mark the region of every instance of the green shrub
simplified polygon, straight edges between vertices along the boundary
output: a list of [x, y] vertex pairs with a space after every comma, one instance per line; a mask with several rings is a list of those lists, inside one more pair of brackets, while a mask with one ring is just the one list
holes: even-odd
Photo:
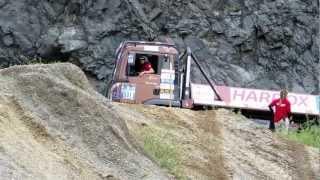
[[[306, 145], [312, 146], [320, 149], [320, 128], [319, 126], [315, 126], [303, 125], [305, 128], [299, 131], [295, 131], [293, 132], [289, 131], [289, 133], [281, 133], [281, 134], [289, 139], [296, 141], [297, 141]], [[283, 130], [282, 132], [284, 132]]]

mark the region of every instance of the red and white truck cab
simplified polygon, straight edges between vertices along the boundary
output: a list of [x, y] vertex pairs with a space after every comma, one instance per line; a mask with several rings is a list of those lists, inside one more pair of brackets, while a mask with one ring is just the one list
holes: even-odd
[[[175, 45], [167, 43], [153, 42], [140, 42], [128, 41], [122, 43], [117, 50], [116, 57], [117, 57], [111, 84], [108, 95], [113, 101], [132, 103], [139, 103], [153, 105], [168, 105], [180, 107], [181, 105], [180, 101], [181, 97], [181, 80], [179, 77], [179, 53]], [[141, 56], [146, 57], [154, 70], [155, 73], [139, 75], [140, 66], [139, 59]]]

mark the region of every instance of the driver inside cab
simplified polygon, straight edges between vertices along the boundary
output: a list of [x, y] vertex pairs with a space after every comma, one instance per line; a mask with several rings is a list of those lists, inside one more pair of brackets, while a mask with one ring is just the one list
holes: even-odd
[[151, 74], [155, 73], [154, 69], [152, 67], [151, 63], [149, 62], [147, 57], [145, 56], [143, 56], [139, 58], [139, 76], [141, 76], [145, 74]]

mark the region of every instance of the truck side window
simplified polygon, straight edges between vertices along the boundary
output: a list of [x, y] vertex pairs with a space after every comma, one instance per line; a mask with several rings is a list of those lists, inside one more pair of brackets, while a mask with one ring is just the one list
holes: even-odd
[[171, 65], [170, 67], [171, 63], [170, 58], [169, 56], [162, 56], [161, 59], [162, 65], [161, 69], [171, 69]]
[[128, 56], [128, 64], [127, 68], [128, 76], [138, 76], [140, 72], [144, 71], [146, 69], [153, 69], [153, 73], [148, 73], [151, 74], [158, 74], [159, 59], [160, 59], [159, 55], [155, 54], [146, 54], [130, 53]]

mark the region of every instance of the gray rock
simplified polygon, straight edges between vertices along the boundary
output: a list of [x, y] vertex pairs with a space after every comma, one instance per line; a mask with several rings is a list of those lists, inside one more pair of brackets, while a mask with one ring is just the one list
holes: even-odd
[[222, 22], [216, 21], [212, 26], [212, 31], [218, 34], [223, 34], [225, 31], [225, 26]]
[[[150, 1], [132, 0], [119, 0], [77, 1], [57, 0], [59, 1], [0, 0], [0, 68], [16, 64], [20, 64], [39, 56], [44, 59], [53, 60], [69, 61], [70, 59], [77, 60], [82, 68], [94, 75], [103, 83], [110, 77], [114, 61], [114, 51], [122, 40], [150, 40], [154, 39], [163, 40], [167, 37], [171, 37], [181, 50], [187, 46], [191, 46], [212, 78], [221, 84], [268, 89], [279, 87], [283, 85], [272, 78], [274, 72], [282, 73], [286, 78], [289, 89], [319, 94], [319, 85], [314, 81], [305, 81], [313, 84], [302, 83], [304, 77], [309, 76], [313, 79], [319, 79], [317, 68], [308, 68], [319, 66], [319, 4], [315, 1], [306, 1], [300, 0], [292, 1], [276, 0], [272, 1], [246, 0], [214, 1], [208, 0], [196, 1], [188, 0], [180, 1], [154, 0]], [[241, 73], [232, 74], [230, 70], [231, 65], [245, 69], [249, 74], [258, 70], [256, 79], [260, 82], [247, 84], [233, 77], [246, 77]], [[302, 65], [304, 74], [294, 73], [299, 65]], [[194, 73], [194, 79], [201, 79], [200, 74]], [[291, 68], [292, 71], [283, 71]]]
[[52, 57], [55, 52], [54, 51], [57, 47], [57, 42], [56, 42], [59, 36], [60, 32], [61, 31], [57, 28], [59, 27], [50, 27], [45, 34], [41, 37], [40, 38], [38, 42], [39, 46], [37, 52], [40, 56], [44, 58], [48, 58]]
[[14, 39], [12, 35], [10, 34], [6, 34], [8, 35], [4, 35], [2, 39], [2, 40], [4, 44], [4, 45], [8, 47], [13, 45], [14, 43]]
[[61, 52], [64, 53], [68, 53], [86, 48], [88, 45], [86, 40], [85, 39], [85, 35], [83, 31], [78, 27], [68, 27], [63, 29], [61, 34], [58, 39], [58, 44], [61, 48], [62, 46]]
[[241, 51], [244, 52], [253, 51], [255, 47], [254, 46], [254, 42], [251, 40], [247, 40], [247, 41], [241, 44]]

